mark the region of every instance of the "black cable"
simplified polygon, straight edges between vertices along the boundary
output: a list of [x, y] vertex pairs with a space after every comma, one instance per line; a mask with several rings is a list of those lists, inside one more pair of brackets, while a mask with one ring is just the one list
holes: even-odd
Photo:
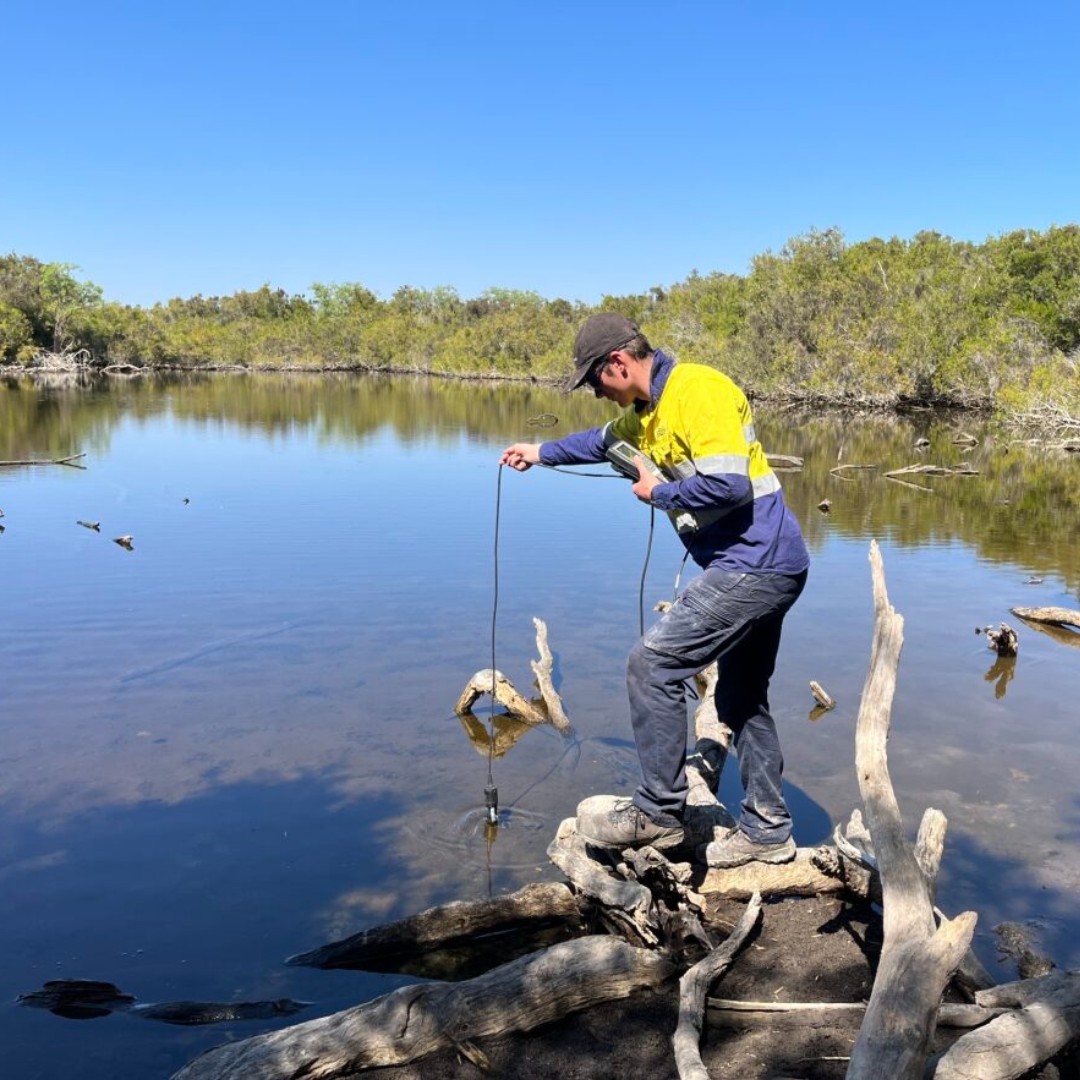
[[651, 554], [655, 522], [655, 507], [650, 503], [650, 521], [647, 547], [640, 580], [639, 591], [639, 634], [644, 638], [644, 596], [646, 577]]
[[540, 467], [567, 475], [583, 477], [601, 478], [608, 479], [626, 479], [620, 473], [614, 472], [603, 473], [587, 472], [572, 468], [550, 465], [539, 462], [535, 463]]
[[503, 465], [498, 466], [495, 517], [493, 563], [494, 590], [491, 625], [491, 676], [492, 680], [490, 705], [487, 783], [485, 790], [485, 800], [489, 823], [495, 825], [498, 821], [498, 794], [493, 778], [493, 756], [495, 741], [494, 723], [496, 699], [496, 634], [499, 591], [499, 530], [501, 511], [501, 484]]

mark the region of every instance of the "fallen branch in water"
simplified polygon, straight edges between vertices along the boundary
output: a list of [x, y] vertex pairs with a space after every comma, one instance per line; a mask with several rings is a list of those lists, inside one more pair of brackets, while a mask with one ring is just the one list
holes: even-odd
[[1067, 626], [1080, 629], [1080, 611], [1051, 606], [1047, 607], [1018, 607], [1010, 608], [1011, 613], [1030, 622], [1056, 626]]
[[906, 475], [915, 474], [941, 476], [968, 475], [978, 475], [978, 470], [973, 469], [968, 463], [962, 463], [956, 466], [950, 467], [926, 464], [913, 464], [900, 469], [887, 471], [884, 475], [890, 478], [895, 478]]
[[852, 464], [841, 464], [834, 467], [829, 470], [830, 474], [836, 476], [837, 478], [846, 482], [854, 482], [852, 478], [842, 475], [845, 470], [873, 470], [879, 467], [876, 465]]
[[85, 466], [74, 463], [79, 459], [85, 457], [85, 453], [79, 453], [60, 459], [40, 459], [22, 460], [0, 461], [0, 467], [31, 466], [54, 465], [65, 465], [76, 468], [85, 468]]
[[472, 705], [484, 694], [489, 694], [514, 717], [533, 725], [550, 724], [566, 737], [573, 736], [573, 729], [565, 713], [560, 697], [551, 680], [553, 658], [548, 644], [546, 624], [540, 618], [533, 618], [540, 661], [530, 662], [546, 708], [540, 709], [538, 705], [526, 699], [501, 672], [483, 668], [471, 676], [454, 707], [455, 712], [460, 718], [471, 716]]

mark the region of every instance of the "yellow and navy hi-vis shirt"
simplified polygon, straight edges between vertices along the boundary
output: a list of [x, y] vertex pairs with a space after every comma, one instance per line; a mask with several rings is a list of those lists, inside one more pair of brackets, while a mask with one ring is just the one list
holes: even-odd
[[697, 529], [678, 531], [697, 564], [748, 572], [798, 573], [806, 569], [810, 560], [797, 521], [785, 505], [778, 477], [773, 473], [755, 433], [749, 402], [733, 381], [715, 369], [699, 364], [679, 364], [657, 349], [651, 374], [651, 400], [626, 409], [613, 423], [542, 444], [540, 457], [543, 464], [574, 464], [604, 461], [606, 447], [619, 438], [637, 447], [673, 479], [654, 488], [651, 501], [675, 521], [680, 511], [692, 511]]

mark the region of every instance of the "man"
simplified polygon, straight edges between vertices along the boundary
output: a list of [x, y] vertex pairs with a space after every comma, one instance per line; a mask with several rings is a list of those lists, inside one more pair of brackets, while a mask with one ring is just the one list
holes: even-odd
[[707, 846], [707, 863], [728, 868], [751, 861], [786, 862], [795, 857], [790, 815], [782, 794], [783, 760], [767, 693], [779, 646], [783, 617], [804, 589], [809, 558], [797, 521], [786, 507], [779, 484], [754, 433], [750, 408], [742, 391], [720, 371], [698, 364], [680, 364], [650, 345], [634, 322], [616, 313], [606, 312], [588, 318], [574, 341], [574, 370], [565, 387], [568, 392], [584, 385], [624, 409], [614, 422], [542, 444], [516, 443], [505, 450], [500, 461], [522, 472], [534, 464], [559, 465], [601, 462], [611, 444], [624, 439], [672, 479], [660, 480], [639, 457], [633, 495], [668, 513], [701, 572], [629, 654], [627, 677], [631, 719], [643, 778], [632, 799], [592, 798], [579, 807], [578, 832], [593, 844], [615, 848], [645, 844], [669, 848], [683, 841], [682, 817], [688, 789], [685, 768], [687, 728], [684, 682], [715, 660], [720, 671], [715, 699], [720, 717], [732, 728], [745, 795], [737, 828]]

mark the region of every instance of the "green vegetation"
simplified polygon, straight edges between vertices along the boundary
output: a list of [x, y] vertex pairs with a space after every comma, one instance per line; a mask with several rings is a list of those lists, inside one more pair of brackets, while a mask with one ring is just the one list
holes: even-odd
[[[1041, 232], [1015, 231], [976, 245], [926, 231], [909, 240], [872, 240], [849, 245], [836, 229], [793, 238], [780, 252], [759, 255], [746, 276], [692, 273], [684, 282], [636, 296], [607, 296], [600, 305], [637, 317], [650, 339], [681, 357], [722, 367], [753, 394], [824, 402], [870, 404], [933, 403], [1019, 412], [1050, 408], [1076, 417], [1080, 412], [1080, 226], [1070, 225]], [[148, 309], [105, 302], [98, 287], [75, 280], [72, 267], [13, 254], [0, 259], [0, 364], [28, 367], [42, 351], [63, 354], [85, 349], [97, 366], [385, 371], [534, 380], [554, 379], [564, 374], [576, 327], [593, 308], [528, 292], [492, 289], [475, 299], [463, 299], [451, 288], [424, 290], [404, 286], [385, 301], [360, 284], [314, 284], [309, 295], [291, 295], [268, 286], [226, 297], [175, 299]]]

